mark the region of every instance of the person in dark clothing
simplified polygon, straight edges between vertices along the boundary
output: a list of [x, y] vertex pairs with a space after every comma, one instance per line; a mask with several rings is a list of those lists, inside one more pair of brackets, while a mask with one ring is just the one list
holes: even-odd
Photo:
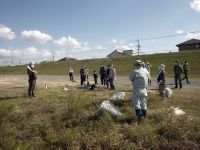
[[86, 76], [85, 67], [83, 65], [80, 70], [80, 74], [81, 86], [83, 85], [83, 84], [86, 80]]
[[181, 66], [179, 61], [177, 60], [174, 66], [174, 70], [175, 80], [175, 88], [178, 88], [178, 82], [179, 84], [180, 90], [182, 88], [182, 84], [181, 75], [183, 71], [183, 70], [182, 66]]
[[106, 71], [105, 67], [101, 64], [100, 69], [100, 73], [101, 85], [105, 86], [106, 84]]
[[109, 75], [110, 69], [110, 65], [107, 65], [106, 73], [105, 77], [106, 83], [106, 88], [109, 88], [109, 83], [110, 85], [109, 80]]
[[35, 63], [31, 62], [30, 62], [28, 67], [27, 65], [27, 73], [29, 77], [28, 81], [29, 85], [28, 92], [29, 98], [35, 97], [34, 88], [35, 90], [37, 75], [36, 77], [37, 72], [34, 68], [34, 64]]
[[185, 63], [183, 67], [184, 78], [183, 76], [182, 81], [185, 79], [186, 79], [187, 84], [191, 84], [190, 83], [188, 79], [188, 72], [190, 69], [188, 65], [188, 62], [186, 60]]
[[98, 77], [97, 73], [98, 72], [94, 71], [93, 76], [95, 83], [96, 86], [98, 83], [97, 81]]
[[71, 66], [69, 69], [69, 73], [70, 81], [73, 81], [74, 80], [73, 75], [73, 68]]
[[160, 67], [159, 73], [157, 79], [158, 84], [159, 82], [159, 91], [160, 95], [162, 98], [162, 100], [165, 100], [165, 93], [166, 83], [165, 85], [166, 78], [165, 65], [161, 64]]

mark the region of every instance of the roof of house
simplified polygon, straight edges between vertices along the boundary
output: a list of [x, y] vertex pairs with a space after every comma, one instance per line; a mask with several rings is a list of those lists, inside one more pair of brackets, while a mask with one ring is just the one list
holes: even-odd
[[60, 61], [73, 60], [77, 60], [74, 58], [68, 57], [64, 57], [64, 58], [57, 60]]
[[187, 45], [196, 44], [200, 44], [200, 40], [196, 39], [191, 39], [189, 40], [184, 42], [176, 45], [176, 46], [180, 47], [179, 46]]
[[114, 50], [114, 51], [107, 55], [107, 57], [111, 56], [112, 54], [117, 53], [123, 55], [123, 53], [122, 52], [118, 50]]
[[133, 52], [133, 50], [125, 50], [117, 49], [115, 50], [106, 56], [109, 57], [113, 55], [113, 54], [117, 54], [123, 56], [127, 56], [127, 54], [123, 52], [131, 51], [129, 52]]

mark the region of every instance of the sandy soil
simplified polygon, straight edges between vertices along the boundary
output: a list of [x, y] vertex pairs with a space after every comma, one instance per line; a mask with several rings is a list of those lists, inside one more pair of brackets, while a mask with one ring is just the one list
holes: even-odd
[[[45, 87], [45, 85], [46, 83], [48, 87], [64, 87], [65, 85], [74, 86], [79, 86], [80, 84], [80, 78], [77, 76], [74, 77], [76, 81], [74, 82], [69, 82], [69, 78], [65, 76], [57, 76], [39, 75], [37, 81], [37, 86], [40, 87]], [[20, 88], [27, 87], [28, 85], [28, 76], [22, 75], [0, 75], [0, 89], [5, 88], [12, 88], [10, 87], [16, 88]], [[128, 78], [129, 77], [117, 77], [116, 84], [116, 86], [130, 86], [132, 85]], [[200, 80], [198, 79], [194, 79], [190, 80], [191, 84], [186, 84], [184, 80], [183, 84], [183, 87], [193, 87], [195, 88], [200, 87]], [[168, 79], [167, 82], [169, 85], [167, 86], [174, 87], [173, 83], [175, 82], [171, 79]], [[157, 87], [155, 79], [152, 79], [153, 88], [154, 86]], [[90, 78], [89, 78], [93, 83], [93, 79], [91, 76]], [[98, 82], [100, 83], [100, 79]]]

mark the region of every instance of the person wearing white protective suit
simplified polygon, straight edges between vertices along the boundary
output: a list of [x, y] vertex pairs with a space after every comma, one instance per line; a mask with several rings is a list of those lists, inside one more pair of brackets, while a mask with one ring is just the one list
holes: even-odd
[[37, 75], [36, 77], [37, 71], [35, 69], [33, 61], [32, 63], [31, 61], [27, 67], [27, 73], [29, 77], [28, 81], [29, 85], [28, 91], [29, 97], [30, 98], [35, 97], [34, 88], [35, 90]]
[[134, 69], [131, 74], [129, 78], [132, 82], [133, 88], [133, 104], [135, 109], [136, 115], [139, 120], [143, 117], [146, 117], [147, 107], [147, 97], [148, 95], [147, 90], [149, 77], [145, 70], [141, 68], [141, 62], [140, 60], [136, 60], [134, 64]]

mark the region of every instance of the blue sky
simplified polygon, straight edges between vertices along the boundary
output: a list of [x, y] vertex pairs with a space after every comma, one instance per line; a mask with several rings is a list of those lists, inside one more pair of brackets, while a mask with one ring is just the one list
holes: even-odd
[[51, 60], [54, 51], [56, 60], [65, 56], [74, 57], [80, 59], [100, 57], [104, 57], [110, 52], [117, 48], [122, 49], [131, 49], [136, 50], [136, 39], [140, 39], [161, 36], [185, 33], [185, 35], [169, 38], [140, 41], [142, 53], [147, 53], [167, 51], [176, 49], [175, 45], [188, 39], [193, 38], [200, 38], [199, 32], [187, 34], [192, 31], [200, 31], [200, 0], [0, 0], [0, 63], [6, 63], [10, 61], [11, 57], [22, 62], [33, 60], [37, 62], [44, 60]]

